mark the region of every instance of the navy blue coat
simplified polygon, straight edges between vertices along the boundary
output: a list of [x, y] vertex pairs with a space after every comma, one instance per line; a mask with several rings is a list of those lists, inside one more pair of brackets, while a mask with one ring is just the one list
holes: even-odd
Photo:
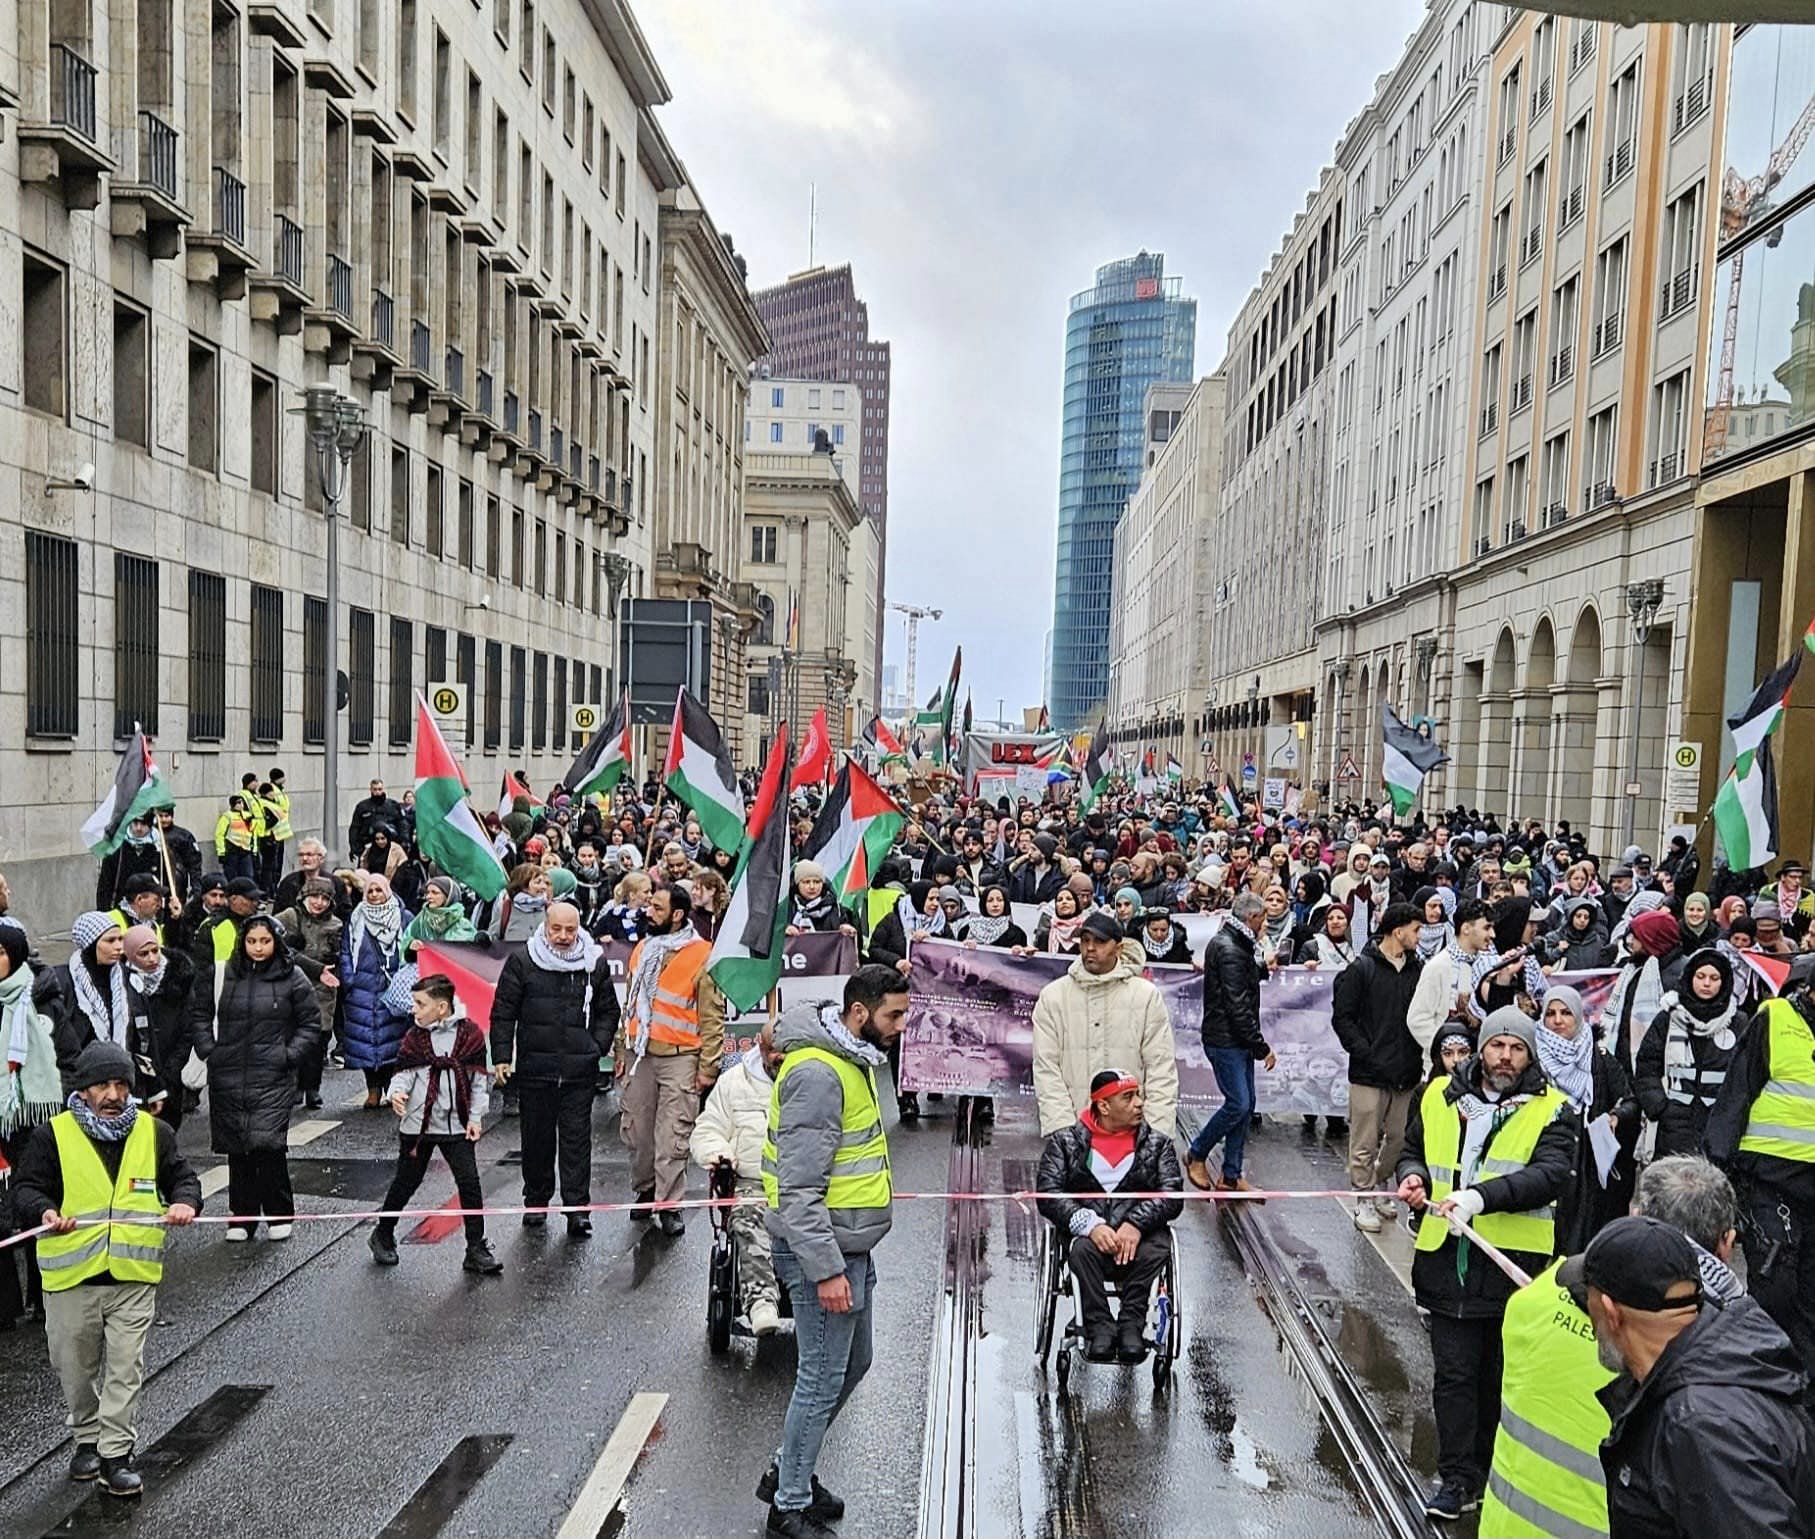
[[[355, 930], [350, 921], [343, 930], [340, 970], [345, 1062], [349, 1069], [379, 1070], [395, 1064], [402, 1039], [411, 1023], [408, 1013], [392, 1013], [382, 1001], [394, 973], [405, 963], [400, 948], [387, 957], [370, 936], [365, 936], [356, 959], [349, 950]], [[403, 912], [403, 928], [407, 928], [413, 916], [406, 908]]]

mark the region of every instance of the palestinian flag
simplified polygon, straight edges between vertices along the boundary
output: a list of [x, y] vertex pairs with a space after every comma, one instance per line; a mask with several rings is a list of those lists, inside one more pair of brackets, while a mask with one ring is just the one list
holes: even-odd
[[518, 797], [526, 798], [532, 807], [546, 804], [536, 796], [515, 772], [505, 773], [502, 779], [501, 794], [496, 814], [502, 820], [514, 810], [515, 802]]
[[1778, 795], [1769, 736], [1760, 739], [1755, 748], [1738, 757], [1717, 792], [1711, 814], [1730, 868], [1736, 872], [1766, 865], [1777, 856], [1780, 841]]
[[1812, 619], [1809, 626], [1804, 633], [1803, 640], [1805, 646], [1811, 653], [1815, 653], [1815, 619]]
[[904, 748], [879, 715], [873, 718], [865, 734], [865, 740], [877, 756], [878, 764], [905, 763], [907, 758]]
[[821, 784], [830, 776], [833, 754], [825, 710], [822, 705], [814, 714], [802, 744], [800, 756], [791, 780], [791, 789]]
[[692, 810], [715, 849], [738, 850], [743, 838], [743, 801], [727, 745], [706, 707], [683, 687], [678, 693], [668, 749], [664, 783], [667, 789]]
[[1423, 736], [1402, 722], [1388, 705], [1384, 709], [1383, 732], [1383, 778], [1397, 817], [1406, 815], [1415, 804], [1423, 778], [1431, 770], [1449, 760], [1432, 738]]
[[1106, 734], [1099, 732], [1084, 758], [1081, 770], [1081, 794], [1079, 800], [1080, 811], [1087, 812], [1104, 792], [1113, 772], [1110, 748]]
[[857, 764], [847, 758], [810, 835], [800, 858], [814, 860], [824, 869], [833, 894], [841, 900], [866, 890], [871, 884], [872, 875], [906, 822], [896, 802]]
[[940, 764], [944, 762], [943, 740], [940, 736], [944, 719], [941, 692], [936, 692], [925, 709], [915, 714], [910, 723], [911, 745], [914, 759], [929, 758]]
[[1733, 739], [1736, 761], [1754, 750], [1776, 731], [1787, 703], [1788, 694], [1798, 674], [1804, 654], [1798, 650], [1761, 683], [1746, 706], [1726, 722]]
[[453, 982], [458, 1001], [465, 1007], [467, 1015], [481, 1030], [489, 1032], [491, 1014], [499, 978], [510, 954], [522, 949], [521, 943], [497, 945], [485, 940], [472, 942], [423, 942], [415, 954], [419, 976], [444, 975]]
[[505, 887], [506, 874], [466, 797], [461, 771], [421, 693], [417, 692], [417, 721], [415, 775], [416, 812], [416, 841], [423, 854], [444, 872], [485, 900], [494, 899]]
[[952, 731], [956, 702], [956, 692], [960, 677], [962, 661], [962, 648], [960, 644], [955, 650], [948, 679], [942, 694], [940, 739], [942, 745], [950, 745], [952, 738]]
[[630, 770], [631, 738], [627, 692], [619, 701], [613, 713], [587, 743], [562, 780], [573, 797], [580, 798], [599, 793], [609, 793]]
[[972, 732], [974, 719], [972, 697], [971, 692], [967, 690], [966, 702], [963, 714], [961, 728], [961, 734], [967, 736]]
[[135, 735], [123, 753], [108, 793], [81, 827], [83, 841], [92, 854], [102, 859], [116, 851], [125, 838], [128, 824], [135, 819], [150, 820], [154, 809], [170, 801], [154, 760], [149, 739], [135, 724]]
[[1232, 781], [1226, 775], [1223, 783], [1218, 790], [1218, 801], [1225, 816], [1232, 818], [1240, 818], [1240, 804]]
[[1183, 770], [1182, 766], [1175, 756], [1168, 752], [1166, 760], [1166, 777], [1175, 784], [1183, 781]]
[[1792, 964], [1790, 959], [1762, 953], [1752, 950], [1738, 952], [1740, 957], [1771, 994], [1780, 994], [1788, 980]]
[[792, 755], [787, 729], [783, 727], [769, 756], [727, 905], [706, 968], [723, 995], [739, 1010], [752, 1009], [775, 988], [782, 970], [786, 938], [790, 868], [789, 825], [784, 789], [790, 777]]

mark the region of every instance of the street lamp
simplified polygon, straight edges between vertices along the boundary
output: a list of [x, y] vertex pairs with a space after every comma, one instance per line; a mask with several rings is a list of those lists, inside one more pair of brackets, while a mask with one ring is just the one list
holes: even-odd
[[326, 619], [324, 630], [323, 735], [324, 757], [323, 843], [331, 848], [339, 827], [338, 798], [338, 661], [337, 657], [338, 569], [338, 519], [349, 481], [351, 459], [364, 443], [369, 430], [358, 402], [341, 394], [330, 384], [308, 387], [301, 409], [310, 445], [314, 451], [317, 477], [325, 511]]
[[1626, 787], [1625, 844], [1629, 847], [1635, 842], [1636, 804], [1642, 783], [1639, 777], [1640, 721], [1642, 711], [1643, 651], [1664, 595], [1664, 584], [1659, 578], [1630, 582], [1626, 589], [1627, 606], [1633, 634], [1632, 702], [1629, 738], [1629, 779]]

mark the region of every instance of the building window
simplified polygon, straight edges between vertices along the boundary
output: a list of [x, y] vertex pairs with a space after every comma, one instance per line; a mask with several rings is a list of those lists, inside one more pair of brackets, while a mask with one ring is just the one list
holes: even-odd
[[26, 253], [23, 259], [22, 307], [18, 341], [21, 354], [20, 375], [25, 406], [61, 418], [66, 414], [67, 324], [65, 302], [65, 278], [62, 269]]
[[116, 439], [149, 448], [149, 324], [147, 314], [137, 307], [116, 301], [114, 308], [113, 339], [113, 422]]
[[372, 611], [356, 607], [350, 610], [348, 673], [350, 698], [347, 741], [354, 746], [369, 746], [373, 740], [375, 708], [375, 617]]
[[526, 684], [527, 656], [526, 649], [520, 646], [512, 646], [510, 650], [510, 727], [509, 746], [512, 753], [523, 751], [526, 738]]
[[539, 650], [534, 653], [532, 681], [531, 750], [537, 752], [545, 751], [547, 743], [548, 671], [548, 655]]
[[410, 538], [409, 475], [409, 455], [407, 449], [394, 446], [391, 453], [391, 480], [390, 485], [391, 517], [390, 530], [392, 542], [408, 547]]
[[1654, 386], [1652, 405], [1652, 455], [1649, 468], [1649, 484], [1654, 487], [1675, 480], [1685, 472], [1684, 453], [1687, 432], [1690, 371], [1685, 369]]
[[757, 563], [774, 563], [777, 558], [777, 527], [768, 525], [753, 525], [750, 530], [751, 538], [751, 561]]
[[398, 110], [405, 119], [413, 121], [416, 113], [418, 64], [417, 51], [417, 0], [399, 0], [398, 47]]
[[79, 626], [78, 547], [73, 541], [29, 529], [24, 533], [26, 566], [27, 727], [30, 736], [73, 738], [79, 725]]
[[[568, 659], [556, 656], [553, 660], [553, 679], [551, 721], [551, 747], [558, 753], [566, 753], [568, 745], [568, 710], [567, 705]], [[579, 675], [579, 665], [575, 664], [576, 683]]]
[[327, 607], [324, 599], [305, 595], [303, 604], [302, 737], [305, 745], [322, 743], [324, 739], [324, 696], [326, 680]]
[[355, 452], [350, 468], [348, 501], [350, 522], [353, 528], [369, 533], [371, 526], [371, 474], [372, 452], [369, 436]]
[[565, 533], [558, 530], [555, 535], [555, 558], [553, 596], [557, 604], [565, 603], [567, 594], [567, 545]]
[[425, 469], [426, 548], [429, 555], [439, 558], [446, 554], [445, 540], [443, 492], [443, 473], [439, 465], [430, 462]]
[[753, 674], [748, 677], [746, 714], [766, 717], [770, 710], [770, 699], [767, 678], [762, 674]]
[[502, 646], [500, 642], [487, 640], [485, 647], [484, 749], [489, 752], [497, 751], [501, 742], [502, 662]]
[[136, 724], [154, 735], [159, 729], [159, 587], [158, 564], [152, 560], [116, 551], [115, 558], [114, 651], [115, 674], [113, 735], [117, 740], [132, 735]]
[[447, 680], [448, 653], [447, 648], [447, 633], [444, 628], [431, 625], [425, 628], [425, 651], [424, 688], [430, 688]]
[[414, 688], [413, 665], [413, 623], [409, 620], [393, 616], [390, 620], [389, 701], [389, 742], [392, 747], [407, 747], [411, 741], [413, 725], [412, 714]]
[[[250, 484], [254, 490], [273, 496], [277, 493], [279, 453], [278, 436], [279, 431], [278, 386], [274, 378], [255, 369], [251, 376], [249, 411], [250, 429]], [[308, 484], [316, 485], [312, 476]]]
[[770, 426], [770, 443], [779, 444], [783, 443], [784, 425], [779, 422], [772, 422]]
[[535, 530], [534, 591], [539, 597], [547, 594], [547, 526], [545, 521], [537, 519]]
[[432, 118], [432, 131], [435, 150], [444, 163], [448, 161], [451, 131], [451, 47], [445, 34], [437, 27], [434, 40], [434, 68]]
[[225, 737], [226, 707], [226, 579], [219, 574], [191, 569], [188, 575], [189, 710], [187, 736], [191, 742], [219, 742]]
[[525, 532], [526, 524], [524, 511], [520, 508], [512, 508], [512, 566], [511, 575], [513, 584], [520, 590], [524, 587], [526, 579], [526, 541]]
[[255, 583], [251, 587], [250, 634], [250, 741], [255, 744], [280, 742], [282, 737], [283, 677], [283, 591]]
[[461, 479], [457, 496], [457, 510], [458, 528], [457, 535], [459, 564], [468, 571], [473, 570], [475, 537], [474, 522], [474, 489], [471, 482]]
[[500, 500], [494, 495], [488, 495], [485, 546], [485, 572], [494, 579], [502, 576], [501, 566], [502, 512]]
[[456, 642], [456, 679], [466, 688], [467, 704], [466, 743], [469, 748], [477, 744], [476, 730], [479, 706], [476, 687], [476, 643], [473, 635], [462, 633]]
[[219, 444], [218, 419], [218, 363], [215, 349], [198, 339], [191, 338], [188, 350], [189, 413], [188, 418], [188, 463], [198, 469], [213, 472], [218, 468]]

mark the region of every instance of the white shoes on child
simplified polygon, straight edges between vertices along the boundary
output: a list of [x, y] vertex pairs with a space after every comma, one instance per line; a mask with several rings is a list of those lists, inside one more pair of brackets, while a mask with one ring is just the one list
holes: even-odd
[[756, 1336], [761, 1337], [772, 1335], [778, 1330], [780, 1321], [778, 1306], [773, 1302], [764, 1299], [758, 1301], [751, 1306], [749, 1315], [752, 1331]]

